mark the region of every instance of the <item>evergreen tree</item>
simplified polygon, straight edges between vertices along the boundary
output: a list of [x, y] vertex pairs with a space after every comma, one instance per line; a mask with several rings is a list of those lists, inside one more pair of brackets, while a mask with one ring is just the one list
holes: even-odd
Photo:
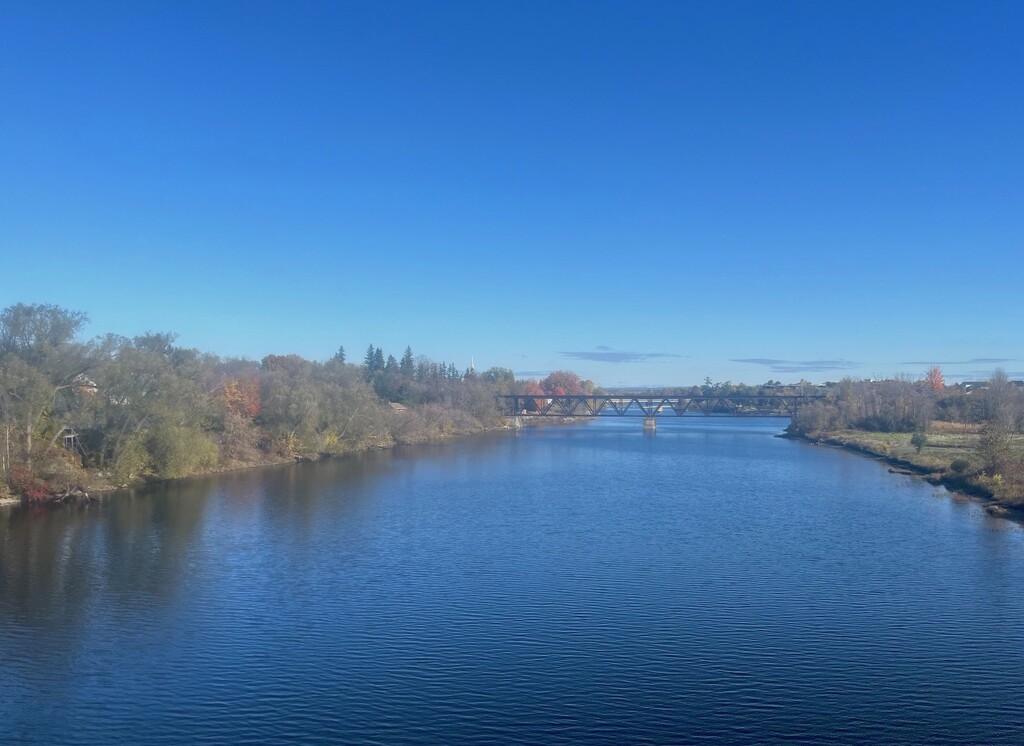
[[381, 347], [377, 347], [373, 352], [372, 362], [373, 361], [372, 369], [375, 371], [383, 370], [385, 366], [385, 361]]
[[374, 370], [375, 352], [375, 347], [371, 344], [368, 348], [364, 360], [363, 364], [367, 371], [371, 372]]
[[394, 372], [398, 367], [398, 363], [393, 355], [388, 355], [384, 370], [389, 373]]
[[400, 363], [400, 371], [403, 378], [412, 378], [414, 373], [415, 368], [411, 346], [407, 346]]
[[346, 355], [345, 350], [343, 346], [339, 346], [338, 350], [332, 358], [332, 360], [336, 362], [343, 363], [346, 361]]

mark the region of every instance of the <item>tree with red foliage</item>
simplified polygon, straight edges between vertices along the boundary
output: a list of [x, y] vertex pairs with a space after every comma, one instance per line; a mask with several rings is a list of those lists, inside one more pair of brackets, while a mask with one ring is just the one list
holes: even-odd
[[943, 375], [941, 369], [937, 364], [927, 371], [925, 379], [926, 386], [935, 391], [942, 391], [945, 387]]
[[575, 372], [562, 370], [564, 371], [554, 371], [541, 381], [540, 385], [544, 392], [552, 396], [570, 395], [583, 393], [583, 388], [581, 379]]
[[536, 379], [528, 379], [515, 382], [515, 389], [517, 394], [535, 397], [537, 397], [526, 402], [528, 409], [533, 410], [542, 408], [546, 403], [545, 391]]
[[527, 379], [516, 383], [520, 393], [526, 395], [532, 395], [541, 396], [545, 393], [539, 382], [535, 379]]

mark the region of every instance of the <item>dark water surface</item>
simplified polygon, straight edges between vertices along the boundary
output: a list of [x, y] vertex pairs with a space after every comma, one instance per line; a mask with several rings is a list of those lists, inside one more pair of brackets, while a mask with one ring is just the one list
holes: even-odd
[[1024, 531], [924, 483], [891, 474], [870, 459], [774, 438], [783, 421], [697, 420], [662, 423], [655, 437], [644, 436], [639, 420], [609, 421], [173, 484], [134, 496], [113, 496], [92, 507], [33, 514], [0, 511], [0, 744], [368, 743], [1006, 743], [1024, 743]]

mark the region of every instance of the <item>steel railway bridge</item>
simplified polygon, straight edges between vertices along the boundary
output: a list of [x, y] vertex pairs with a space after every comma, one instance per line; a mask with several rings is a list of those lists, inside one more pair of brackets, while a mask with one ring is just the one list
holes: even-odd
[[504, 415], [512, 419], [515, 426], [521, 425], [520, 417], [590, 417], [611, 416], [644, 418], [644, 428], [650, 430], [656, 429], [656, 419], [659, 415], [678, 416], [709, 416], [793, 417], [800, 406], [823, 397], [819, 394], [791, 394], [681, 395], [644, 392], [579, 395], [509, 395], [496, 397]]

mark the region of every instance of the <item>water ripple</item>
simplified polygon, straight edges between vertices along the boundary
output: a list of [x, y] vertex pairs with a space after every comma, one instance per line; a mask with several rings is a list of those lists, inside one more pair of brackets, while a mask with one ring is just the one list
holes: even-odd
[[30, 517], [13, 512], [0, 525], [0, 723], [4, 744], [538, 743], [761, 744], [1020, 743], [1024, 728], [1024, 600], [1014, 587], [1024, 565], [1023, 535], [963, 503], [935, 499], [933, 487], [896, 479], [870, 461], [772, 438], [778, 423], [693, 422], [667, 424], [652, 439], [622, 423], [603, 423], [164, 486], [141, 495], [113, 497], [90, 509]]

